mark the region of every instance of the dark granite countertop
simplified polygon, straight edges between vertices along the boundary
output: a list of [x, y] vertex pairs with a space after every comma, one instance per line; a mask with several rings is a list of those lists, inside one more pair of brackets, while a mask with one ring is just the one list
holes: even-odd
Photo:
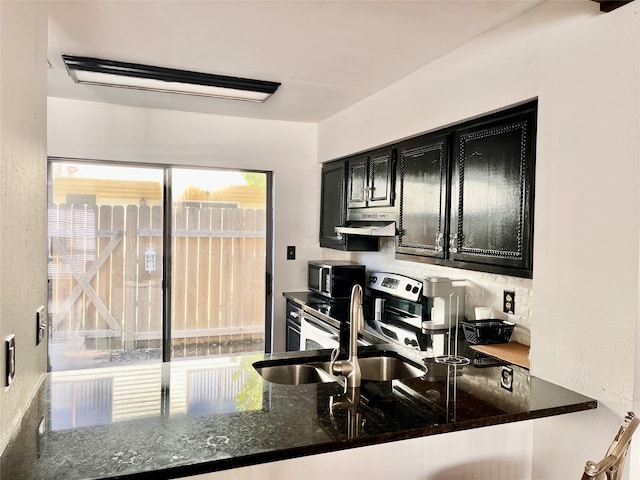
[[[336, 382], [301, 385], [282, 385], [264, 381], [251, 365], [258, 360], [297, 356], [305, 359], [328, 360], [330, 351], [271, 355], [244, 355], [100, 369], [49, 373], [20, 430], [1, 456], [0, 479], [31, 479], [173, 478], [355, 447], [556, 415], [596, 408], [595, 400], [529, 375], [527, 370], [513, 365], [513, 383], [510, 390], [501, 387], [501, 367], [451, 367], [430, 363], [428, 373], [423, 377], [405, 381], [377, 382], [364, 381], [359, 391], [357, 411], [339, 406], [338, 399], [344, 388]], [[365, 347], [370, 351], [391, 349], [384, 345]], [[332, 400], [335, 407], [331, 416], [329, 404]]]

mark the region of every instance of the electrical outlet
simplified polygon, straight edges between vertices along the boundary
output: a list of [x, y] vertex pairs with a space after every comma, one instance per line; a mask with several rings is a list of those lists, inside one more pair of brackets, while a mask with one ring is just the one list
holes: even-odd
[[45, 306], [43, 305], [37, 309], [36, 314], [36, 345], [40, 344], [44, 338], [45, 333], [46, 329], [45, 310]]
[[512, 391], [513, 387], [513, 369], [509, 367], [503, 366], [501, 369], [501, 387], [506, 390]]
[[5, 341], [6, 351], [6, 382], [5, 384], [8, 388], [14, 380], [15, 377], [16, 367], [15, 336], [16, 335], [12, 335], [7, 337]]
[[515, 314], [515, 291], [504, 290], [503, 295], [503, 312], [509, 314]]
[[294, 246], [287, 246], [287, 260], [295, 260], [296, 254], [296, 247]]

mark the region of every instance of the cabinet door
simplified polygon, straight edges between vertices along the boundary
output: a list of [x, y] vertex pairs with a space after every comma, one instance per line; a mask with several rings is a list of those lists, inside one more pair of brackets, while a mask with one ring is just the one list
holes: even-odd
[[454, 143], [454, 164], [452, 200], [452, 218], [449, 249], [450, 259], [530, 270], [532, 258], [533, 169], [535, 142], [535, 110], [530, 110], [475, 125], [456, 131]]
[[344, 224], [346, 215], [345, 200], [345, 161], [327, 163], [323, 165], [321, 176], [321, 200], [320, 223], [320, 246], [327, 247], [343, 246], [343, 237], [335, 232], [335, 227]]
[[368, 183], [368, 206], [372, 207], [385, 206], [393, 206], [393, 150], [389, 148], [383, 150], [372, 153], [369, 158]]
[[445, 258], [446, 208], [447, 172], [448, 158], [448, 135], [426, 135], [398, 145], [398, 166], [399, 234], [397, 238], [396, 252], [401, 253], [440, 258]]
[[347, 197], [347, 208], [361, 208], [367, 206], [368, 180], [368, 156], [362, 156], [348, 160], [347, 165], [348, 171], [347, 176], [348, 180]]

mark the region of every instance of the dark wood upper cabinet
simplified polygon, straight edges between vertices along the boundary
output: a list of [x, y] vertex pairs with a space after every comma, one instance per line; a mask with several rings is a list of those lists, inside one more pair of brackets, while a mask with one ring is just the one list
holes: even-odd
[[347, 166], [344, 160], [327, 163], [322, 166], [321, 181], [321, 203], [319, 237], [320, 246], [339, 250], [370, 251], [378, 250], [378, 240], [374, 238], [341, 235], [335, 232], [335, 227], [343, 225], [346, 219], [346, 170]]
[[393, 193], [394, 189], [393, 180], [393, 149], [389, 147], [350, 158], [347, 162], [347, 208], [357, 208], [393, 206]]
[[506, 267], [530, 271], [532, 266], [533, 192], [535, 150], [536, 110], [533, 105], [526, 109], [491, 117], [456, 130], [453, 135], [453, 164], [451, 210], [451, 227], [449, 237], [449, 256], [451, 260]]
[[347, 250], [378, 250], [377, 238], [335, 234], [334, 228], [348, 220], [361, 220], [360, 216], [386, 214], [397, 218], [396, 258], [480, 271], [531, 278], [533, 262], [533, 226], [537, 100], [402, 141], [396, 144], [323, 165], [320, 245]]
[[397, 185], [398, 199], [398, 234], [395, 252], [400, 253], [438, 258], [445, 258], [446, 250], [445, 245], [447, 229], [446, 203], [448, 179], [448, 135], [434, 134], [408, 140], [398, 145]]
[[344, 224], [346, 216], [345, 187], [345, 161], [333, 162], [323, 165], [321, 176], [321, 203], [320, 226], [320, 245], [325, 247], [338, 246], [342, 246], [343, 242], [342, 236], [335, 232], [335, 227]]

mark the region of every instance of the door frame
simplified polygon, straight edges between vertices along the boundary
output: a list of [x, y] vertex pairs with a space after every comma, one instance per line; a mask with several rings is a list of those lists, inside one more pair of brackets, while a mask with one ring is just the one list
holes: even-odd
[[[273, 225], [273, 171], [209, 166], [120, 161], [116, 160], [101, 160], [54, 156], [49, 156], [47, 160], [48, 170], [48, 201], [53, 204], [52, 177], [52, 164], [65, 162], [98, 165], [127, 166], [139, 168], [161, 169], [163, 173], [163, 233], [162, 237], [163, 249], [163, 281], [162, 290], [163, 294], [162, 329], [162, 362], [171, 362], [171, 330], [172, 274], [171, 270], [172, 260], [172, 204], [173, 200], [172, 183], [172, 170], [180, 169], [232, 171], [248, 173], [260, 173], [266, 175], [265, 236], [265, 304], [264, 347], [265, 353], [272, 353], [274, 341], [273, 334], [273, 246], [274, 242]], [[51, 303], [51, 287], [47, 286], [48, 296]], [[51, 241], [49, 247], [51, 251]], [[49, 360], [49, 370], [51, 369]]]

